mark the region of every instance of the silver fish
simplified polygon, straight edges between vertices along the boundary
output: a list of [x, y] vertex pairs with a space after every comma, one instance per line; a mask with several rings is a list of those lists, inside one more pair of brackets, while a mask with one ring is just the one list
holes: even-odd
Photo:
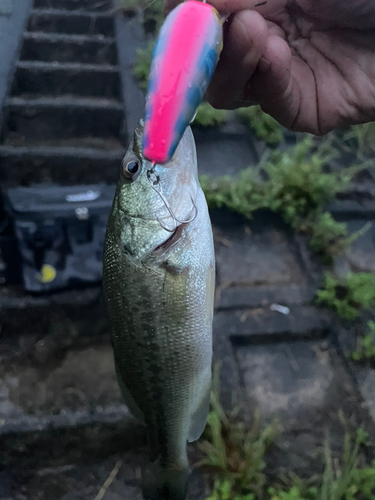
[[152, 462], [142, 471], [143, 498], [153, 500], [184, 500], [186, 496], [188, 475], [187, 443], [199, 438], [205, 427], [208, 411], [211, 380], [213, 307], [215, 279], [215, 267], [212, 231], [206, 202], [198, 180], [195, 144], [191, 128], [187, 129], [173, 158], [168, 164], [153, 166], [142, 156], [143, 122], [137, 128], [122, 164], [121, 173], [107, 227], [104, 255], [104, 288], [108, 313], [110, 318], [117, 376], [124, 398], [131, 412], [147, 425]]

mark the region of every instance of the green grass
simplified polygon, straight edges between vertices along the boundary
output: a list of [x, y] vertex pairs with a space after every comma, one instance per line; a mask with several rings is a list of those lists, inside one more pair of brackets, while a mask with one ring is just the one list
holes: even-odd
[[375, 362], [375, 325], [374, 321], [369, 320], [367, 324], [368, 332], [362, 337], [357, 340], [357, 349], [354, 350], [351, 355], [352, 359], [356, 362], [367, 361]]
[[[267, 209], [277, 213], [298, 232], [306, 233], [310, 238], [311, 249], [328, 262], [334, 253], [338, 253], [348, 246], [357, 235], [348, 237], [346, 225], [338, 222], [325, 210], [325, 206], [334, 200], [336, 193], [342, 190], [349, 184], [351, 179], [358, 171], [359, 167], [351, 167], [335, 173], [326, 172], [325, 167], [333, 156], [330, 141], [324, 142], [316, 149], [312, 137], [307, 137], [284, 152], [274, 151], [257, 169], [251, 168], [244, 169], [237, 178], [226, 176], [213, 179], [203, 175], [200, 179], [209, 207], [214, 208], [225, 207], [250, 219], [257, 209]], [[266, 180], [259, 175], [260, 168], [264, 172]]]
[[237, 115], [246, 126], [252, 130], [254, 134], [258, 139], [263, 141], [270, 147], [275, 147], [283, 140], [283, 128], [276, 120], [269, 115], [263, 112], [259, 105], [245, 108], [241, 108], [236, 111]]
[[375, 306], [375, 276], [370, 273], [350, 273], [342, 279], [338, 279], [331, 273], [326, 273], [323, 287], [317, 293], [317, 303], [323, 304], [334, 309], [341, 318], [349, 320], [357, 319], [364, 310], [367, 310]]
[[203, 439], [199, 444], [200, 449], [205, 454], [199, 465], [209, 471], [214, 479], [213, 491], [209, 500], [251, 500], [255, 497], [261, 498], [266, 482], [266, 477], [263, 472], [265, 466], [264, 457], [265, 451], [273, 441], [278, 432], [276, 423], [270, 424], [263, 427], [260, 426], [260, 415], [256, 413], [251, 426], [246, 426], [240, 419], [237, 411], [227, 414], [223, 409], [219, 401], [218, 378], [218, 370], [216, 370], [211, 397], [211, 409]]
[[233, 500], [236, 495], [241, 495], [241, 498], [253, 495], [260, 497], [264, 488], [266, 480], [263, 470], [265, 466], [264, 455], [267, 448], [273, 441], [277, 431], [275, 425], [268, 425], [261, 429], [259, 414], [255, 415], [253, 424], [249, 429], [237, 418], [226, 415], [220, 411], [213, 400], [213, 410], [210, 414], [208, 420], [207, 439], [200, 444], [200, 449], [205, 453], [205, 457], [200, 464], [210, 471], [215, 478], [212, 499], [224, 500], [226, 498]]
[[136, 62], [133, 68], [133, 72], [141, 88], [145, 91], [147, 90], [148, 80], [150, 68], [155, 41], [153, 40], [148, 43], [147, 48], [141, 49], [137, 49]]
[[375, 146], [375, 122], [371, 122], [363, 124], [357, 125], [351, 127], [350, 132], [345, 135], [344, 139], [348, 141], [352, 142], [354, 150], [360, 155], [366, 154], [374, 152]]
[[367, 434], [362, 429], [358, 429], [354, 437], [347, 431], [345, 432], [341, 460], [333, 459], [329, 443], [329, 438], [327, 434], [324, 445], [324, 459], [325, 465], [323, 474], [321, 478], [316, 477], [311, 480], [312, 485], [292, 474], [288, 478], [284, 478], [284, 485], [271, 486], [268, 490], [271, 500], [374, 500], [375, 476], [375, 460], [369, 465], [365, 464], [363, 458], [360, 454], [360, 447], [367, 444]]
[[217, 388], [217, 376], [212, 395], [212, 409], [210, 413], [204, 441], [199, 444], [204, 456], [199, 465], [209, 472], [213, 483], [211, 495], [205, 500], [375, 500], [375, 460], [369, 466], [360, 448], [367, 446], [368, 436], [360, 427], [353, 436], [348, 430], [343, 414], [339, 411], [339, 418], [345, 430], [341, 456], [333, 456], [330, 447], [328, 432], [324, 442], [324, 470], [322, 475], [314, 474], [307, 480], [303, 480], [291, 471], [287, 476], [269, 477], [264, 473], [265, 463], [264, 454], [278, 433], [276, 424], [259, 427], [259, 414], [254, 418], [252, 427], [248, 428], [240, 422], [236, 413], [227, 414], [220, 405]]

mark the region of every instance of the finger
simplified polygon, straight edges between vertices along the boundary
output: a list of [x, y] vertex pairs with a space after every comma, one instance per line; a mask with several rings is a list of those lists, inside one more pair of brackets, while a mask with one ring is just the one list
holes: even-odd
[[244, 99], [244, 94], [247, 82], [254, 72], [258, 64], [260, 57], [265, 49], [267, 38], [267, 28], [266, 23], [262, 16], [256, 12], [252, 11], [241, 11], [233, 16], [229, 25], [228, 30], [224, 38], [224, 47], [217, 67], [207, 93], [207, 97], [210, 103], [215, 107], [220, 108], [233, 109], [240, 106]]
[[263, 110], [272, 116], [284, 126], [293, 130], [306, 131], [319, 134], [320, 132], [316, 126], [318, 122], [317, 115], [316, 89], [314, 76], [311, 70], [303, 60], [292, 55], [290, 48], [285, 40], [272, 34], [267, 41], [265, 50], [262, 56], [262, 60], [257, 71], [250, 80], [246, 99], [260, 103]]
[[274, 22], [270, 21], [266, 19], [266, 22], [268, 30], [268, 36], [272, 35], [276, 35], [285, 40], [287, 39], [286, 34], [284, 30], [277, 24]]

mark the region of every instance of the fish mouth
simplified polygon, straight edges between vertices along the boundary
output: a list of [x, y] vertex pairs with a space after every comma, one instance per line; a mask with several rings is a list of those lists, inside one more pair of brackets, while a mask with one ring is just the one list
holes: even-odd
[[156, 247], [151, 253], [151, 256], [158, 256], [164, 253], [176, 243], [180, 238], [182, 234], [184, 224], [181, 224], [174, 230], [170, 237], [161, 244]]

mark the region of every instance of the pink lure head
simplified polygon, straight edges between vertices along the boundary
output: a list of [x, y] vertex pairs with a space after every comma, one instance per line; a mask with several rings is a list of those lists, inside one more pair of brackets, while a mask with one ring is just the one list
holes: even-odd
[[168, 16], [161, 29], [154, 51], [150, 74], [148, 91], [146, 99], [146, 111], [144, 132], [143, 153], [148, 160], [161, 164], [167, 163], [172, 157], [187, 127], [193, 118], [212, 77], [222, 48], [222, 25], [218, 13], [211, 5], [194, 0], [189, 0], [174, 9]]

